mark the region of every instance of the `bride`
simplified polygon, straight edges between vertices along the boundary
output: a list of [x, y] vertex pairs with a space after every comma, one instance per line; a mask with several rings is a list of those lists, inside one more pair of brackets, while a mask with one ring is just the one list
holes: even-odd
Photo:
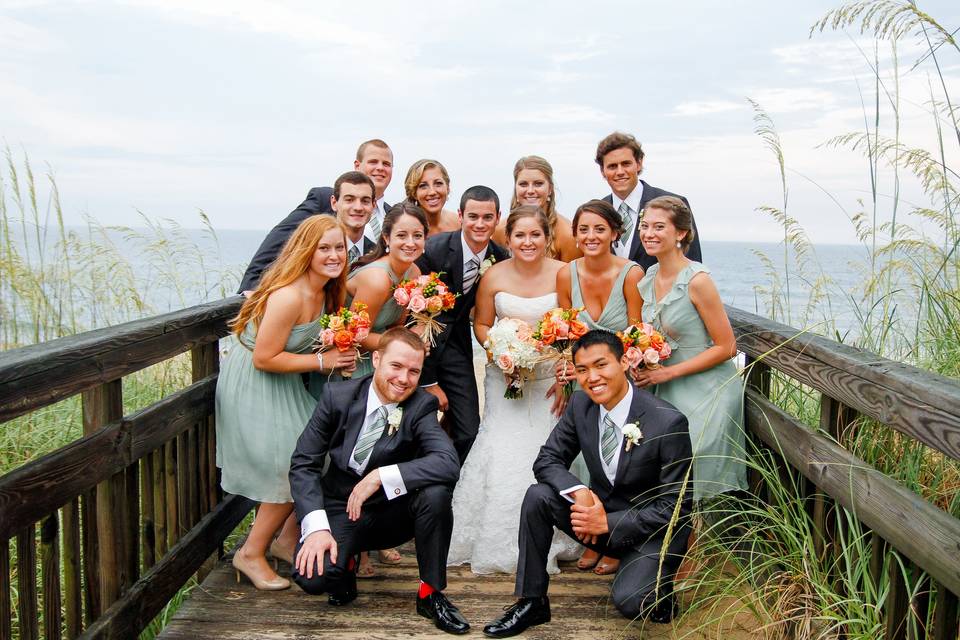
[[[503, 372], [492, 363], [486, 366], [484, 415], [477, 438], [463, 469], [453, 497], [454, 529], [448, 560], [449, 565], [469, 563], [474, 573], [515, 572], [517, 566], [520, 507], [527, 487], [534, 482], [532, 466], [539, 451], [564, 408], [565, 400], [555, 379], [550, 362], [539, 365], [531, 379], [526, 382], [521, 399], [505, 399], [506, 381]], [[543, 314], [557, 306], [556, 273], [567, 264], [545, 256], [551, 227], [540, 207], [525, 204], [511, 211], [506, 224], [507, 243], [513, 257], [490, 267], [481, 279], [477, 293], [474, 326], [477, 339], [483, 344], [496, 319], [511, 318], [523, 320], [534, 328]], [[576, 559], [580, 545], [559, 531], [550, 550], [548, 572], [558, 572], [556, 557]]]

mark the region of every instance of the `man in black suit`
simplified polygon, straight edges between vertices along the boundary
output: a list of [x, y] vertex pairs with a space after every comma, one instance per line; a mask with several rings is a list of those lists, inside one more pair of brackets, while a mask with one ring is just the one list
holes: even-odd
[[[425, 351], [419, 336], [402, 327], [384, 332], [378, 350], [372, 354], [375, 373], [351, 381], [329, 382], [292, 455], [289, 478], [302, 535], [295, 554], [293, 580], [308, 594], [327, 593], [330, 605], [345, 605], [356, 598], [356, 555], [365, 550], [390, 548], [415, 538], [421, 584], [416, 607], [418, 614], [433, 619], [439, 629], [453, 633], [467, 633], [469, 625], [441, 591], [446, 587], [446, 563], [453, 523], [451, 490], [460, 473], [455, 450], [437, 422], [437, 399], [417, 387]], [[323, 466], [329, 454], [329, 466], [324, 473]]]
[[348, 264], [350, 266], [363, 255], [374, 248], [376, 243], [365, 236], [364, 232], [373, 212], [375, 197], [375, 185], [369, 177], [358, 171], [350, 171], [340, 176], [335, 182], [331, 199], [331, 207], [338, 220], [346, 230], [346, 237]]
[[474, 304], [479, 278], [489, 265], [509, 257], [507, 251], [490, 240], [500, 219], [499, 198], [493, 190], [484, 186], [475, 186], [463, 192], [458, 213], [462, 230], [437, 234], [427, 240], [424, 252], [417, 264], [422, 273], [438, 272], [451, 291], [460, 293], [452, 310], [441, 313], [437, 318], [446, 328], [437, 338], [425, 363], [421, 383], [427, 391], [437, 396], [448, 429], [462, 465], [476, 437], [480, 423], [478, 391], [473, 370], [473, 356], [470, 317]]
[[[329, 187], [314, 187], [309, 191], [305, 200], [294, 210], [271, 230], [263, 241], [249, 264], [240, 284], [239, 294], [255, 289], [263, 272], [273, 263], [288, 238], [302, 221], [311, 215], [335, 213], [331, 205], [333, 189]], [[383, 195], [392, 178], [393, 162], [393, 153], [384, 141], [376, 139], [366, 141], [359, 146], [353, 168], [370, 177], [374, 184], [376, 192], [372, 215], [365, 231], [365, 235], [371, 242], [376, 243], [385, 213], [389, 206], [383, 201]]]
[[[639, 264], [645, 271], [656, 262], [655, 258], [648, 256], [643, 248], [638, 231], [639, 218], [648, 202], [657, 197], [668, 195], [679, 197], [689, 207], [686, 198], [653, 186], [639, 179], [643, 166], [644, 153], [639, 143], [633, 135], [615, 132], [602, 139], [598, 145], [595, 160], [600, 167], [601, 173], [611, 189], [611, 194], [603, 198], [618, 211], [624, 224], [625, 232], [614, 248], [617, 255], [628, 258]], [[687, 257], [694, 261], [701, 262], [700, 236], [694, 220], [695, 237], [687, 252]]]
[[[620, 566], [612, 586], [612, 602], [628, 618], [644, 617], [656, 622], [667, 622], [673, 617], [673, 578], [685, 552], [690, 529], [689, 516], [692, 507], [691, 446], [686, 416], [645, 390], [635, 389], [626, 376], [628, 366], [620, 339], [608, 331], [592, 330], [574, 345], [573, 355], [578, 382], [584, 391], [575, 391], [563, 417], [551, 433], [533, 465], [536, 481], [525, 494], [520, 517], [518, 569], [515, 594], [520, 599], [483, 630], [490, 637], [505, 637], [518, 634], [530, 626], [549, 621], [547, 559], [555, 526], [599, 553], [620, 558]], [[581, 451], [589, 471], [591, 490], [569, 471], [570, 464]]]

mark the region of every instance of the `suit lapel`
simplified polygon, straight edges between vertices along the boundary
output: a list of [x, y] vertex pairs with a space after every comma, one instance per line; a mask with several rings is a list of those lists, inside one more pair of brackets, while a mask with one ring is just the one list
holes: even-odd
[[[621, 438], [621, 448], [616, 476], [614, 484], [616, 485], [622, 482], [625, 473], [635, 451], [646, 444], [642, 438], [637, 444], [631, 447], [630, 451], [626, 451], [625, 438]], [[643, 427], [643, 423], [642, 418], [644, 414], [640, 401], [640, 394], [638, 390], [634, 389], [631, 407], [627, 420], [627, 424], [634, 423], [638, 424], [642, 433]]]
[[641, 180], [640, 183], [643, 189], [639, 206], [641, 210], [637, 212], [638, 217], [635, 223], [635, 229], [629, 254], [630, 259], [636, 262], [641, 256], [645, 256], [646, 252], [642, 247], [639, 230], [640, 218], [640, 213], [645, 207], [647, 202], [652, 199], [652, 189], [648, 184]]
[[462, 292], [463, 286], [463, 251], [461, 239], [461, 232], [457, 232], [451, 233], [448, 248], [448, 254], [449, 258], [447, 262], [449, 266], [450, 287], [455, 292]]
[[599, 408], [597, 404], [591, 402], [585, 417], [584, 423], [579, 426], [580, 430], [581, 450], [592, 479], [597, 480], [608, 488], [612, 488], [603, 469], [599, 451]]
[[372, 376], [358, 386], [358, 392], [348, 401], [343, 424], [345, 431], [341, 463], [344, 470], [349, 470], [349, 460], [355, 447], [366, 416], [365, 414], [367, 394], [372, 380]]

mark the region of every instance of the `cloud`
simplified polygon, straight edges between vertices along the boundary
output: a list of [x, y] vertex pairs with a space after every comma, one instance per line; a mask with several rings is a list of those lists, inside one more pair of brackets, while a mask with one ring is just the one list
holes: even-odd
[[693, 101], [681, 103], [675, 106], [673, 112], [669, 115], [683, 117], [705, 115], [737, 110], [745, 108], [745, 104], [730, 101], [718, 100], [713, 101]]
[[50, 53], [59, 51], [63, 49], [63, 44], [47, 31], [10, 17], [0, 14], [0, 51], [4, 51], [4, 56], [23, 56], [27, 54]]
[[508, 126], [512, 124], [525, 125], [543, 125], [547, 126], [608, 123], [615, 119], [614, 115], [606, 111], [589, 105], [567, 104], [551, 104], [533, 108], [510, 110], [486, 109], [482, 111], [461, 112], [456, 121], [460, 124], [466, 124], [475, 126], [486, 125]]
[[752, 99], [759, 103], [762, 108], [769, 113], [787, 113], [807, 110], [832, 108], [837, 104], [837, 99], [833, 93], [827, 90], [810, 87], [799, 87], [795, 88], [769, 88], [756, 90], [749, 94]]

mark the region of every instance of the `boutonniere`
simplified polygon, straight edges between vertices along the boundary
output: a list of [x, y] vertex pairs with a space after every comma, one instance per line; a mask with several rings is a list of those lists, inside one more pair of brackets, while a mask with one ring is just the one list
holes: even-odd
[[489, 269], [496, 261], [495, 257], [492, 254], [484, 259], [481, 263], [479, 267], [479, 276], [483, 276], [487, 269]]
[[399, 428], [403, 414], [403, 410], [400, 406], [389, 413], [387, 421], [388, 421], [388, 436], [392, 436]]
[[624, 425], [622, 431], [625, 441], [625, 451], [629, 452], [632, 447], [638, 445], [642, 439], [643, 435], [638, 423], [635, 422]]

